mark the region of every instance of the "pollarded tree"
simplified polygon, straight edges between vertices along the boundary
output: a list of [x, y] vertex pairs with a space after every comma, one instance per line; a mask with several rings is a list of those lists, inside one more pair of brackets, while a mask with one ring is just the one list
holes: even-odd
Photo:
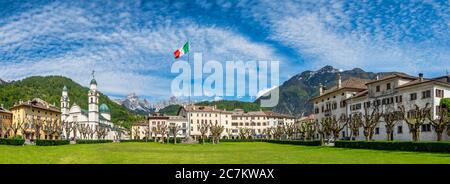
[[144, 130], [145, 135], [145, 139], [147, 143], [148, 141], [148, 140], [150, 137], [152, 133], [151, 130], [150, 123], [147, 123], [147, 125]]
[[294, 134], [296, 130], [295, 123], [287, 123], [283, 126], [284, 130], [284, 133], [287, 137], [287, 139], [292, 139], [292, 137]]
[[86, 125], [82, 124], [77, 127], [78, 131], [80, 134], [81, 139], [86, 139], [87, 132], [87, 128]]
[[95, 132], [96, 134], [95, 128], [92, 127], [94, 126], [88, 126], [86, 132], [88, 139], [93, 140], [94, 138]]
[[19, 130], [20, 130], [22, 126], [25, 122], [20, 120], [19, 120], [17, 121], [15, 122], [17, 123], [12, 123], [10, 127], [11, 129], [11, 131], [13, 135], [14, 140], [16, 137], [17, 139], [17, 134]]
[[135, 136], [133, 136], [135, 140], [138, 139], [140, 139], [140, 135], [139, 131], [140, 131], [138, 126], [134, 126], [136, 127], [133, 127], [133, 129], [132, 133], [135, 133], [133, 135]]
[[7, 122], [0, 122], [0, 138], [4, 138], [5, 136], [9, 134], [10, 128], [6, 123]]
[[212, 136], [212, 140], [213, 144], [215, 144], [219, 143], [220, 139], [220, 136], [224, 130], [224, 126], [223, 126], [216, 122], [216, 123], [210, 126], [210, 131]]
[[66, 137], [67, 140], [70, 140], [70, 134], [72, 131], [74, 127], [72, 122], [64, 121], [62, 121], [62, 126], [64, 130]]
[[157, 135], [158, 135], [160, 131], [159, 126], [155, 126], [157, 127], [152, 127], [152, 131], [154, 135], [153, 139], [155, 143], [157, 140]]
[[405, 108], [403, 105], [399, 106], [401, 117], [408, 125], [412, 138], [413, 141], [415, 142], [419, 141], [420, 135], [420, 127], [424, 124], [426, 119], [431, 115], [431, 108], [429, 107], [429, 103], [426, 103], [425, 107], [421, 108], [416, 104], [414, 104], [414, 109], [410, 110], [411, 111], [406, 112]]
[[380, 111], [379, 106], [374, 104], [372, 108], [368, 107], [364, 107], [364, 111], [362, 125], [364, 131], [363, 132], [366, 139], [366, 141], [371, 141], [374, 133], [374, 131], [379, 122], [381, 117], [382, 117], [382, 113]]
[[180, 130], [181, 130], [181, 126], [174, 124], [176, 125], [170, 125], [169, 128], [170, 132], [173, 136], [174, 140], [174, 144], [176, 144], [177, 138], [177, 136]]
[[385, 124], [386, 131], [387, 141], [393, 141], [393, 136], [394, 128], [396, 124], [401, 118], [401, 113], [398, 111], [390, 111], [383, 113], [383, 119], [385, 123]]
[[44, 123], [43, 127], [43, 131], [45, 135], [44, 134], [45, 138], [46, 139], [51, 139], [53, 131], [53, 124], [51, 122], [48, 122]]
[[227, 132], [227, 138], [230, 139], [232, 138], [232, 129], [227, 129], [226, 134]]
[[430, 115], [428, 118], [432, 125], [434, 130], [435, 130], [437, 138], [436, 136], [436, 139], [437, 141], [441, 141], [442, 139], [442, 135], [445, 130], [448, 127], [446, 126], [450, 126], [449, 113], [448, 108], [444, 107], [440, 107], [437, 113], [438, 115], [439, 116], [435, 119]]
[[345, 114], [341, 114], [341, 115], [338, 120], [334, 115], [330, 118], [329, 128], [332, 134], [333, 134], [334, 140], [338, 140], [339, 136], [339, 133], [345, 128], [348, 123], [349, 119]]
[[361, 113], [356, 113], [349, 115], [349, 117], [348, 126], [351, 132], [350, 135], [350, 140], [353, 140], [354, 137], [356, 139], [359, 135], [359, 129], [362, 125], [362, 117]]
[[330, 132], [330, 128], [329, 130], [330, 124], [330, 117], [325, 117], [327, 118], [322, 118], [320, 121], [316, 120], [315, 126], [318, 134], [320, 135], [320, 139], [322, 146], [324, 143], [325, 138], [328, 138], [331, 133]]
[[239, 132], [239, 139], [245, 139], [246, 137], [245, 138], [246, 134], [245, 130], [246, 132], [245, 128], [240, 127], [239, 130], [238, 134]]
[[164, 143], [165, 141], [164, 140], [168, 141], [167, 142], [168, 144], [169, 142], [169, 137], [168, 139], [169, 130], [167, 125], [165, 124], [160, 124], [159, 127], [160, 132], [159, 132], [161, 135], [162, 140], [161, 143]]
[[58, 122], [56, 119], [54, 122], [54, 129], [53, 134], [58, 136], [59, 139], [61, 139], [63, 134], [64, 129], [62, 125], [59, 123]]
[[201, 136], [202, 141], [203, 145], [205, 142], [207, 132], [208, 134], [209, 127], [210, 125], [206, 122], [201, 122], [200, 127], [199, 125], [199, 129]]
[[303, 121], [301, 125], [302, 128], [304, 132], [303, 138], [305, 139], [303, 140], [312, 140], [314, 139], [314, 135], [316, 131], [315, 121], [313, 120], [306, 120], [308, 121]]

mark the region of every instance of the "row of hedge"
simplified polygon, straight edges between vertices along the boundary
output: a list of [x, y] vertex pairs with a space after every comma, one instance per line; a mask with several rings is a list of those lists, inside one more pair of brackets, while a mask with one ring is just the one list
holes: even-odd
[[0, 144], [3, 145], [14, 145], [19, 146], [24, 144], [25, 142], [25, 140], [23, 139], [10, 139], [0, 138]]
[[94, 144], [107, 143], [111, 143], [114, 141], [110, 140], [78, 140], [77, 139], [76, 144]]
[[70, 144], [70, 141], [68, 140], [36, 140], [35, 143], [38, 146], [50, 146], [65, 145]]
[[361, 141], [336, 141], [334, 147], [345, 148], [367, 149], [382, 150], [386, 150], [407, 151], [431, 152], [450, 152], [450, 142], [397, 142], [375, 141], [371, 142]]
[[299, 145], [310, 146], [319, 146], [321, 145], [321, 141], [310, 141], [294, 140], [267, 140], [266, 142], [270, 143], [283, 144]]

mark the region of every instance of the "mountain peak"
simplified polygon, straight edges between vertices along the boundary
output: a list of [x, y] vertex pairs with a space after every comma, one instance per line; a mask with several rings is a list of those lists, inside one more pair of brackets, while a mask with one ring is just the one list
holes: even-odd
[[119, 102], [119, 104], [132, 111], [141, 114], [147, 114], [153, 112], [154, 112], [154, 108], [152, 108], [150, 103], [145, 99], [144, 100], [140, 100], [139, 95], [138, 97], [136, 93], [130, 93], [125, 99], [117, 101]]
[[317, 71], [317, 72], [322, 73], [331, 73], [338, 72], [339, 70], [334, 68], [333, 66], [327, 65], [325, 66]]

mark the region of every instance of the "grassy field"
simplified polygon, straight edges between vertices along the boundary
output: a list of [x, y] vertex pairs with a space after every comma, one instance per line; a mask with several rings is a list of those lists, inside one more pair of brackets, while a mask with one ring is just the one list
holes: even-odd
[[311, 163], [315, 164], [336, 163], [354, 163], [358, 164], [367, 163], [429, 163], [450, 164], [450, 154], [425, 153], [390, 151], [367, 150], [357, 149], [348, 149], [328, 147], [318, 147], [287, 145], [254, 142], [252, 143], [221, 143], [218, 145], [206, 144], [208, 145], [179, 145], [152, 143], [119, 143], [97, 144], [69, 145], [48, 147], [30, 146], [12, 146], [0, 145], [0, 163], [107, 163], [191, 163], [195, 164], [208, 163], [240, 163], [244, 164], [275, 163]]

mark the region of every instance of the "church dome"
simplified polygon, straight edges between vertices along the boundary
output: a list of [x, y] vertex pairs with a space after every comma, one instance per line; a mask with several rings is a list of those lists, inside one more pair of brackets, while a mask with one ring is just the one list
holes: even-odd
[[100, 113], [110, 113], [109, 107], [105, 104], [101, 104], [99, 108]]
[[67, 91], [67, 88], [64, 84], [63, 91]]
[[90, 83], [92, 85], [93, 84], [97, 85], [97, 83], [95, 79], [92, 79]]

